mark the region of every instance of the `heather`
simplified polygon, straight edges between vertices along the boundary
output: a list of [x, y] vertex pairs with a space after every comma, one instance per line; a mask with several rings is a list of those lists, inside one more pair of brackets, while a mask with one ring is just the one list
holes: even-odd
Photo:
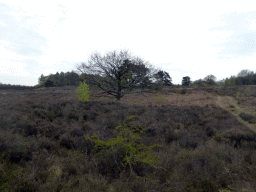
[[[31, 90], [0, 90], [0, 191], [253, 191], [256, 187], [256, 135], [255, 130], [256, 92], [255, 86], [200, 86], [196, 88], [189, 88], [169, 86], [159, 90], [138, 90], [126, 95], [119, 101], [98, 90], [91, 91], [89, 102], [83, 102], [77, 99], [76, 91], [77, 87], [54, 87]], [[117, 146], [126, 146], [115, 131], [119, 127], [139, 130], [140, 135], [135, 131], [128, 132], [130, 137], [135, 138], [133, 147], [122, 148]], [[152, 156], [158, 157], [157, 164], [148, 163], [138, 156], [146, 151], [137, 146], [156, 146], [151, 148], [148, 158]], [[90, 138], [93, 134], [97, 135], [101, 144], [105, 146], [116, 138], [123, 142], [119, 145], [112, 144], [113, 148], [95, 149], [96, 143]], [[226, 110], [216, 104], [217, 96], [232, 98], [243, 111], [238, 113], [238, 107], [230, 104], [229, 100], [223, 100], [221, 104], [226, 107]], [[132, 149], [138, 155], [127, 157], [125, 162], [124, 158], [128, 149]], [[130, 116], [135, 116], [129, 124], [125, 122]], [[128, 165], [124, 166], [126, 162], [132, 162]]]

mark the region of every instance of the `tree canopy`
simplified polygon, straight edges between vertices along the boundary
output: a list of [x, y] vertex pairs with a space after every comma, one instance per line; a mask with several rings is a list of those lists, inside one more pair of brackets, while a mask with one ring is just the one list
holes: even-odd
[[217, 78], [213, 75], [209, 75], [204, 78], [204, 79], [208, 85], [214, 85], [217, 83], [215, 82]]
[[172, 79], [169, 74], [169, 73], [166, 72], [162, 70], [160, 70], [153, 76], [155, 77], [157, 81], [155, 82], [161, 85], [170, 86], [172, 85]]
[[131, 91], [138, 85], [144, 84], [145, 80], [149, 80], [152, 78], [156, 71], [148, 62], [142, 60], [141, 58], [133, 56], [126, 50], [122, 50], [120, 51], [115, 51], [109, 52], [103, 56], [99, 52], [92, 53], [88, 60], [89, 61], [77, 65], [77, 70], [80, 71], [87, 80], [89, 84], [95, 85], [102, 90], [108, 94], [114, 96], [119, 101], [126, 93]]

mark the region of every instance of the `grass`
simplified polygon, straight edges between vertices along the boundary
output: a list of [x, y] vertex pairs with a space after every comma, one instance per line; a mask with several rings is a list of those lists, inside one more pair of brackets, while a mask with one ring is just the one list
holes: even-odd
[[194, 101], [193, 97], [189, 97], [189, 98], [191, 102]]
[[159, 94], [155, 97], [154, 98], [155, 103], [160, 104], [164, 103], [166, 100], [165, 96], [163, 95], [159, 95]]
[[139, 100], [133, 100], [134, 103], [141, 103], [141, 101]]

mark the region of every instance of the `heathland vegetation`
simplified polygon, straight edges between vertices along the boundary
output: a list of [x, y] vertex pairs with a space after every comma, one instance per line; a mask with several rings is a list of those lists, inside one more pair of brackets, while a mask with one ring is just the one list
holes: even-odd
[[88, 62], [76, 67], [83, 73], [79, 75], [73, 71], [67, 75], [63, 73], [46, 77], [42, 75], [39, 79], [39, 84], [34, 87], [0, 85], [0, 191], [217, 191], [254, 191], [256, 187], [256, 75], [247, 70], [243, 70], [235, 77], [217, 82], [213, 75], [192, 82], [189, 77], [185, 77], [182, 82], [183, 86], [173, 85], [170, 75], [162, 70], [155, 70], [152, 66], [138, 58], [128, 56], [126, 51], [119, 54], [112, 52], [103, 57], [94, 53]]
[[[91, 89], [89, 102], [83, 102], [78, 99], [76, 91], [78, 87], [54, 87], [25, 91], [15, 90], [1, 91], [0, 104], [0, 191], [253, 191], [256, 187], [256, 135], [254, 127], [255, 123], [256, 90], [254, 86], [240, 86], [216, 87], [178, 88], [170, 85], [159, 90], [138, 90], [126, 95], [119, 101], [100, 90]], [[230, 100], [219, 101], [225, 108], [220, 107], [217, 103], [217, 97], [232, 97], [236, 104]], [[243, 113], [239, 113], [239, 108], [243, 109]], [[246, 126], [248, 122], [252, 127]]]

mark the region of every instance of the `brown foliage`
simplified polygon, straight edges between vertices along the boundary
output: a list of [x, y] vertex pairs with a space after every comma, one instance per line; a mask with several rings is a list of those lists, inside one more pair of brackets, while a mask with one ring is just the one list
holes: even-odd
[[[199, 88], [196, 90], [188, 88], [184, 91], [178, 92], [172, 88], [164, 89], [159, 93], [161, 97], [155, 92], [140, 92], [125, 95], [122, 101], [117, 102], [97, 92], [89, 103], [81, 103], [75, 97], [75, 87], [59, 88], [39, 89], [35, 91], [8, 91], [0, 94], [0, 149], [1, 153], [0, 174], [0, 189], [8, 183], [7, 191], [62, 191], [60, 190], [95, 191], [145, 191], [152, 189], [159, 191], [216, 191], [227, 189], [237, 191], [248, 190], [256, 188], [256, 134], [241, 123], [231, 114], [216, 105], [216, 94], [231, 96], [237, 100], [237, 88], [222, 88], [218, 90], [210, 87]], [[106, 154], [100, 158], [96, 158], [91, 152], [95, 144], [84, 139], [84, 135], [95, 133], [104, 141], [115, 137], [113, 130], [129, 116], [135, 115], [135, 122], [147, 129], [141, 138], [145, 145], [159, 144], [163, 146], [155, 149], [151, 152], [161, 158], [159, 165], [166, 170], [152, 169], [142, 164], [134, 165], [135, 175], [127, 175], [125, 171], [121, 173], [116, 166], [115, 160], [119, 159], [118, 155], [124, 155], [124, 151], [118, 150], [110, 154]], [[147, 180], [137, 179], [136, 175], [142, 177], [149, 176], [160, 181], [157, 183], [151, 183]], [[251, 118], [246, 114], [239, 114], [244, 118]], [[244, 99], [244, 105], [252, 100]]]

